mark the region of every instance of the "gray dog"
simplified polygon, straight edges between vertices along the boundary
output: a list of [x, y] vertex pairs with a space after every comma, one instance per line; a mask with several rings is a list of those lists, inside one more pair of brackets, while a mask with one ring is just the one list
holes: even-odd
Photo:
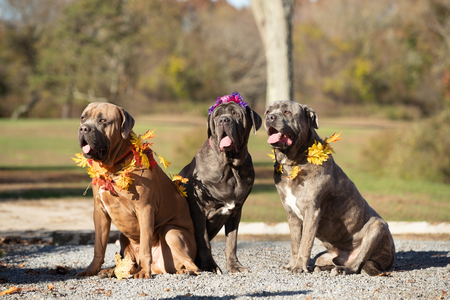
[[255, 134], [261, 126], [262, 122], [261, 117], [242, 101], [242, 97], [237, 93], [229, 95], [218, 98], [215, 105], [210, 108], [207, 126], [208, 138], [199, 149], [192, 161], [180, 172], [181, 176], [188, 178], [189, 182], [185, 185], [191, 215], [194, 225], [197, 248], [196, 264], [201, 270], [211, 271], [219, 274], [223, 273], [212, 257], [210, 240], [214, 238], [225, 224], [226, 242], [226, 254], [227, 268], [230, 273], [243, 272], [247, 270], [238, 260], [236, 254], [237, 234], [243, 205], [252, 188], [255, 176], [252, 160], [247, 145], [252, 126]]
[[[317, 114], [310, 107], [291, 101], [279, 101], [270, 105], [265, 113], [265, 128], [269, 136], [268, 141], [274, 150], [277, 165], [281, 165], [283, 174], [275, 169], [274, 178], [277, 190], [286, 212], [290, 230], [292, 254], [290, 261], [284, 268], [296, 273], [323, 270], [332, 270], [333, 275], [358, 273], [362, 270], [373, 276], [391, 268], [395, 258], [395, 246], [387, 224], [368, 204], [351, 181], [330, 156], [321, 166], [307, 162], [308, 148], [316, 142], [324, 143], [315, 131], [319, 126]], [[315, 236], [322, 241], [327, 250], [316, 258], [314, 268], [307, 269]], [[294, 178], [286, 177], [295, 166], [300, 167], [300, 173]]]

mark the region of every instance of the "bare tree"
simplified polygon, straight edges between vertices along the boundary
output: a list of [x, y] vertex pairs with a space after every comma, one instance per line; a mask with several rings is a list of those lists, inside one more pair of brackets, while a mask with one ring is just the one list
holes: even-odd
[[277, 100], [293, 100], [293, 68], [291, 51], [292, 47], [291, 28], [291, 22], [293, 9], [295, 0], [252, 0], [251, 5], [254, 17], [264, 45], [266, 57], [267, 83], [267, 89], [266, 104], [268, 105]]

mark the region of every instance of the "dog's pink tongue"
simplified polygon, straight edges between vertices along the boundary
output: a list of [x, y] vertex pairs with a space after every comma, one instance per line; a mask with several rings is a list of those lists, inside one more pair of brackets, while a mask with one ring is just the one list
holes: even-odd
[[223, 138], [222, 138], [220, 142], [220, 146], [219, 144], [221, 151], [224, 147], [228, 147], [232, 144], [232, 140], [227, 136]]
[[279, 132], [271, 135], [270, 135], [267, 141], [269, 144], [273, 144], [279, 142], [282, 137], [282, 133]]
[[87, 154], [88, 153], [92, 150], [91, 149], [90, 145], [86, 145], [82, 147], [83, 152]]

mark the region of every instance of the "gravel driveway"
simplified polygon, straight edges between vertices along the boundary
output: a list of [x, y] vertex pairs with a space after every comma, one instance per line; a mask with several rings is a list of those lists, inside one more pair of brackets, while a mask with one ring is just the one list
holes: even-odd
[[[290, 298], [297, 299], [450, 299], [450, 293], [445, 295], [450, 289], [450, 241], [422, 241], [396, 240], [397, 255], [393, 270], [383, 276], [371, 277], [365, 274], [342, 276], [331, 276], [329, 272], [302, 274], [292, 274], [279, 268], [288, 261], [290, 254], [290, 242], [258, 242], [242, 241], [238, 243], [238, 257], [242, 263], [250, 268], [250, 272], [242, 274], [228, 274], [224, 258], [225, 242], [213, 242], [213, 255], [225, 274], [219, 275], [205, 272], [198, 276], [176, 275], [155, 275], [151, 280], [115, 279], [100, 279], [99, 277], [77, 278], [72, 274], [88, 266], [93, 256], [93, 245], [65, 246], [41, 245], [14, 246], [6, 257], [1, 258], [0, 271], [0, 291], [6, 290], [10, 287], [21, 287], [21, 292], [2, 296], [1, 299], [52, 299], [56, 298], [77, 299], [189, 299], [244, 299], [257, 298], [280, 299]], [[113, 267], [114, 253], [119, 251], [119, 247], [114, 244], [108, 244], [104, 267]], [[313, 256], [325, 249], [317, 242], [313, 249]]]

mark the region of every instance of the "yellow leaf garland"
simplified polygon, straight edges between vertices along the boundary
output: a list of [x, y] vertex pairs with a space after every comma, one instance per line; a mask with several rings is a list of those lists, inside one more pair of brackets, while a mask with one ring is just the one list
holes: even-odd
[[[329, 144], [332, 142], [336, 143], [342, 139], [340, 136], [342, 132], [338, 134], [334, 133], [330, 138], [325, 138], [323, 144], [315, 140], [313, 145], [308, 148], [308, 152], [307, 159], [308, 163], [318, 165], [322, 165], [326, 161], [327, 161], [332, 153], [335, 153], [333, 149]], [[301, 170], [299, 166], [295, 166], [289, 173], [289, 176], [285, 176], [288, 178], [293, 179], [297, 177]], [[276, 163], [275, 168], [276, 172], [283, 174], [283, 169], [281, 164]], [[268, 156], [275, 162], [276, 162], [275, 154], [272, 148], [272, 154], [268, 153]]]
[[78, 164], [76, 165], [85, 168], [83, 167], [88, 167], [89, 165], [88, 159], [83, 156], [82, 154], [78, 153], [77, 153], [75, 154], [77, 158], [71, 158]]
[[276, 167], [276, 171], [281, 174], [283, 174], [283, 169], [281, 164], [278, 164]]
[[274, 155], [274, 151], [272, 148], [271, 152], [273, 153], [268, 153], [267, 155], [271, 158], [273, 162], [276, 162], [275, 153]]
[[[133, 154], [133, 159], [128, 164], [122, 165], [122, 169], [112, 175], [116, 177], [113, 181], [107, 169], [102, 167], [102, 164], [91, 159], [85, 158], [82, 153], [75, 153], [76, 158], [72, 158], [79, 167], [87, 167], [87, 172], [93, 180], [92, 179], [92, 184], [98, 184], [114, 193], [114, 190], [111, 184], [115, 184], [120, 191], [124, 190], [128, 190], [132, 183], [132, 179], [130, 175], [139, 165], [151, 170], [156, 163], [153, 158], [153, 153], [158, 155], [160, 163], [167, 169], [171, 163], [157, 153], [150, 149], [151, 143], [144, 141], [155, 137], [154, 132], [156, 130], [148, 131], [143, 135], [137, 135], [133, 132], [130, 133], [131, 137], [131, 147]], [[185, 183], [189, 180], [177, 175], [179, 178], [174, 180], [180, 195], [187, 196], [183, 186], [177, 182]]]
[[315, 141], [315, 142], [310, 148], [309, 146], [307, 160], [310, 163], [317, 165], [322, 165], [323, 162], [328, 160], [329, 156], [327, 156], [333, 152], [332, 148], [327, 145], [326, 142], [323, 146], [320, 142]]
[[183, 184], [185, 184], [190, 180], [187, 178], [185, 178], [177, 174], [175, 174], [174, 176], [173, 174], [172, 180], [175, 184], [176, 187], [178, 191], [181, 196], [187, 197], [187, 194]]
[[293, 179], [297, 177], [301, 170], [299, 166], [295, 166], [289, 173], [290, 176], [286, 177], [292, 179]]

